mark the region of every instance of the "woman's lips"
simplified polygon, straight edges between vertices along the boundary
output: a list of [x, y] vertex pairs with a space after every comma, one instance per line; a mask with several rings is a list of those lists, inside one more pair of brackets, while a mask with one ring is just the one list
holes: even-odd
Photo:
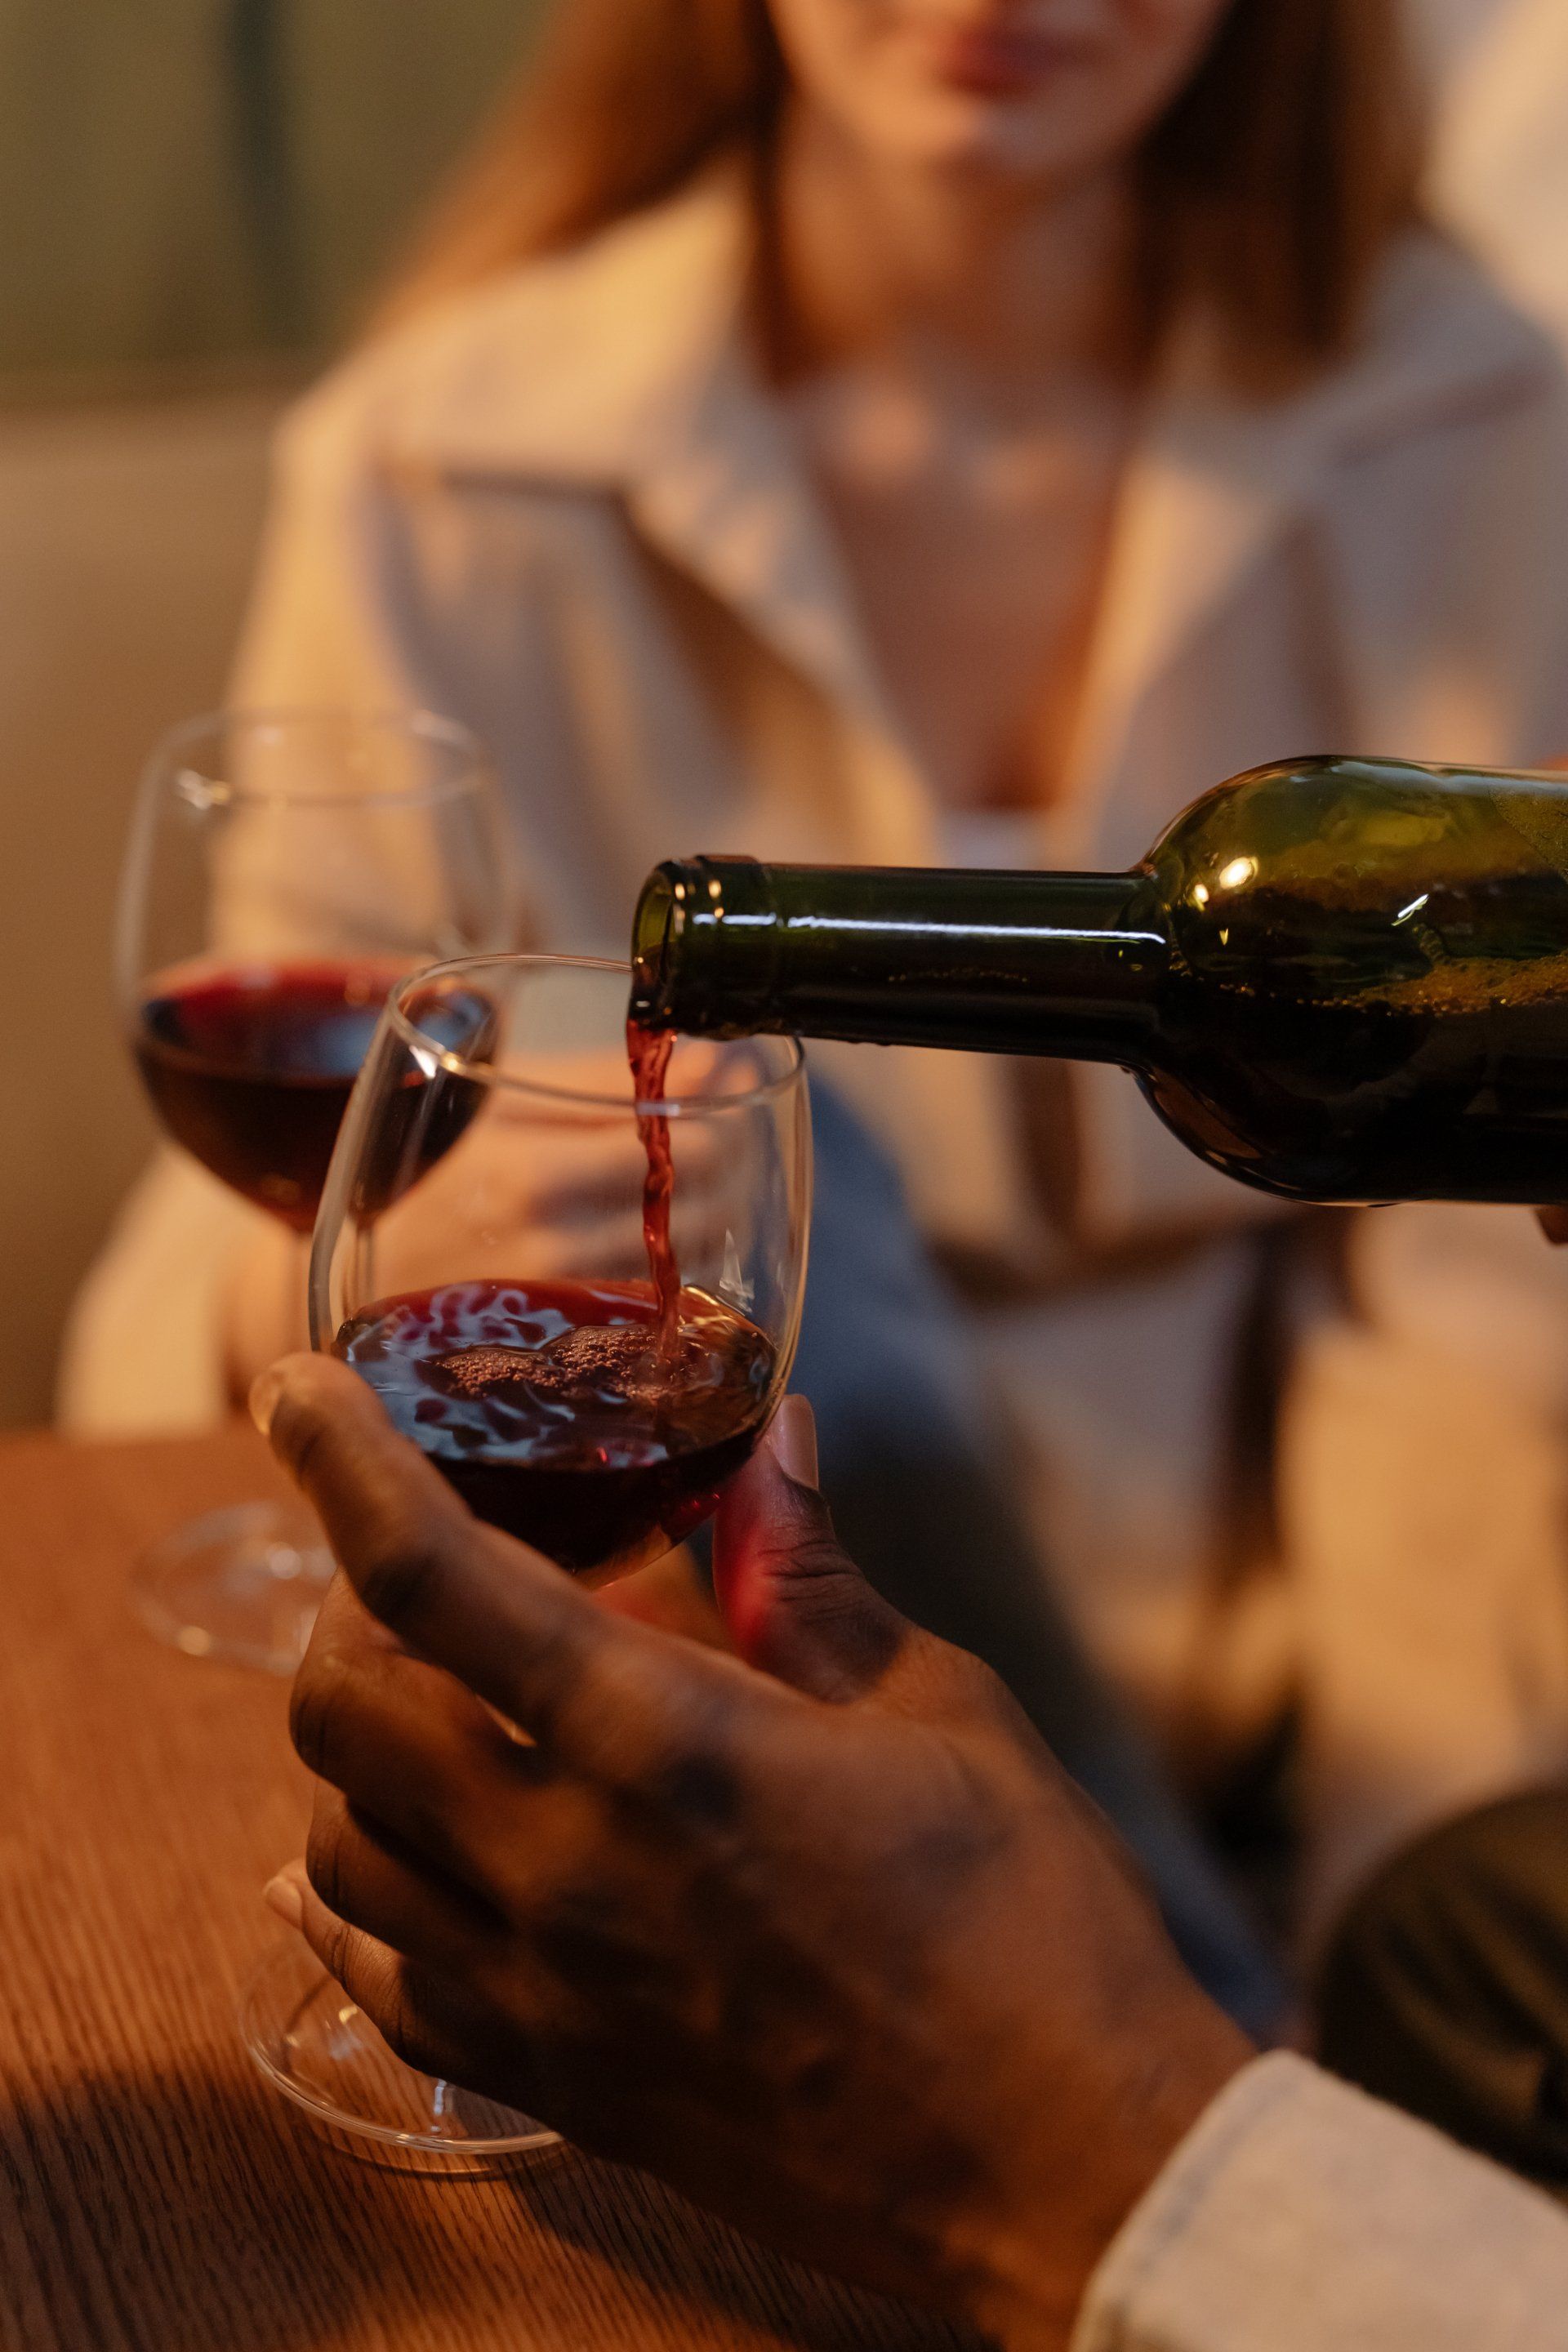
[[952, 28], [931, 34], [931, 51], [937, 75], [950, 86], [975, 96], [1009, 99], [1032, 93], [1054, 71], [1077, 60], [1082, 52], [1072, 44], [1017, 26]]

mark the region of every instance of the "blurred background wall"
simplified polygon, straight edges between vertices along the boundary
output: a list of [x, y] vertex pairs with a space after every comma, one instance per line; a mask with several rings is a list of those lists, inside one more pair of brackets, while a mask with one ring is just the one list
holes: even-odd
[[5, 908], [6, 1015], [0, 1052], [0, 1226], [13, 1237], [12, 1272], [0, 1334], [0, 1423], [47, 1416], [60, 1324], [78, 1279], [152, 1138], [111, 1013], [109, 930], [121, 838], [142, 758], [167, 724], [220, 700], [263, 506], [266, 444], [279, 405], [350, 331], [418, 205], [531, 37], [540, 0], [7, 0], [0, 9], [0, 898]]
[[[47, 1415], [60, 1324], [78, 1280], [152, 1137], [111, 1014], [109, 921], [129, 802], [145, 751], [169, 723], [221, 699], [264, 500], [266, 445], [279, 405], [346, 338], [431, 185], [531, 41], [548, 0], [0, 0], [0, 891], [8, 955], [0, 1063], [0, 1219], [13, 1244], [6, 1315], [0, 1322], [0, 1424]], [[1436, 90], [1435, 205], [1568, 341], [1568, 0], [1406, 0]]]
[[344, 332], [409, 219], [523, 47], [541, 0], [7, 0], [0, 24], [0, 384], [9, 395], [75, 394], [106, 383], [217, 381], [332, 346]]

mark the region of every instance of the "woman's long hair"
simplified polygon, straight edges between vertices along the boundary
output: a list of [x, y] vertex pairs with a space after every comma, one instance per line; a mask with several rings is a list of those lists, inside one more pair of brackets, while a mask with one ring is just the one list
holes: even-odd
[[[1152, 341], [1175, 307], [1198, 297], [1219, 322], [1236, 375], [1255, 383], [1289, 379], [1342, 352], [1353, 331], [1363, 290], [1387, 235], [1415, 211], [1420, 151], [1413, 81], [1400, 43], [1396, 0], [1234, 0], [1194, 76], [1145, 142], [1138, 164], [1142, 229], [1137, 289], [1141, 335]], [[542, 49], [436, 210], [384, 310], [391, 320], [531, 257], [559, 250], [673, 193], [721, 154], [767, 157], [788, 83], [765, 0], [557, 0]]]

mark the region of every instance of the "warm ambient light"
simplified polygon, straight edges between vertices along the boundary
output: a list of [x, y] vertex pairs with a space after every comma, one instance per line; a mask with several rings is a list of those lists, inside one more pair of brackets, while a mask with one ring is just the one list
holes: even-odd
[[1256, 860], [1246, 856], [1233, 860], [1223, 868], [1218, 877], [1219, 887], [1228, 889], [1238, 889], [1253, 878], [1257, 871]]

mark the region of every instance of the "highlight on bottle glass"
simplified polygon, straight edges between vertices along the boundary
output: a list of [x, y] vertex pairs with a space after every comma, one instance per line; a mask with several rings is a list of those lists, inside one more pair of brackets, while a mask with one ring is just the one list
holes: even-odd
[[809, 1105], [799, 1044], [780, 1036], [713, 1043], [627, 1030], [629, 968], [614, 962], [524, 955], [454, 961], [394, 988], [344, 1120], [317, 1225], [310, 1279], [311, 1341], [350, 1363], [480, 1517], [525, 1541], [569, 1571], [597, 1583], [642, 1565], [689, 1536], [714, 1510], [722, 1484], [753, 1450], [785, 1388], [796, 1342], [805, 1282], [811, 1183]]

